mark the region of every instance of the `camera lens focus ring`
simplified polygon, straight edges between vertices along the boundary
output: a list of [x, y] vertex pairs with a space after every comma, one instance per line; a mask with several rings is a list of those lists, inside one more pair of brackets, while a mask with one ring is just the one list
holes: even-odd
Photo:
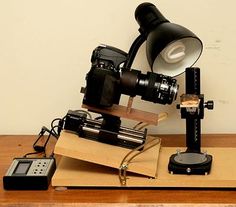
[[149, 80], [145, 82], [147, 83], [143, 96], [142, 94], [142, 99], [149, 101], [153, 101], [153, 96], [156, 90], [155, 88], [155, 84], [158, 77], [157, 78], [157, 74], [148, 72], [147, 75], [147, 79]]
[[142, 99], [144, 100], [162, 104], [171, 104], [176, 98], [178, 87], [176, 79], [172, 79], [172, 77], [167, 76], [160, 74], [149, 72], [145, 75], [140, 76], [140, 78], [138, 82], [138, 89], [137, 94], [141, 95]]

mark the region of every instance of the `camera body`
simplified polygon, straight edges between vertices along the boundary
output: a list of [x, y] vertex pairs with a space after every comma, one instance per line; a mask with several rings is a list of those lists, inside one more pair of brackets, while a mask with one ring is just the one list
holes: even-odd
[[101, 46], [96, 47], [92, 54], [91, 60], [92, 66], [86, 77], [86, 89], [84, 98], [83, 103], [89, 105], [100, 107], [111, 107], [114, 103], [118, 103], [120, 98], [121, 92], [119, 85], [120, 81], [120, 64], [126, 61], [127, 57], [126, 53], [116, 48], [101, 45]]
[[147, 74], [142, 74], [141, 71], [135, 70], [129, 70], [125, 68], [122, 68], [122, 64], [126, 62], [128, 58], [128, 54], [121, 50], [110, 46], [101, 45], [94, 49], [91, 59], [92, 66], [86, 77], [86, 85], [84, 98], [83, 103], [87, 105], [91, 105], [97, 107], [110, 107], [114, 104], [119, 104], [121, 94], [124, 94], [133, 97], [137, 95], [140, 95], [142, 99], [148, 101], [156, 103], [165, 104], [170, 104], [176, 99], [178, 88], [177, 80], [171, 77], [156, 73], [151, 72], [147, 72]]

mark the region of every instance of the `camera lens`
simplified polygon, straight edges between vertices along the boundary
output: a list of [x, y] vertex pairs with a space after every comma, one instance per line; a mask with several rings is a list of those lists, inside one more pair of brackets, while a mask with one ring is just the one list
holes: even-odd
[[170, 104], [175, 100], [177, 95], [178, 87], [176, 79], [172, 79], [171, 77], [160, 74], [149, 72], [145, 75], [141, 74], [138, 81], [137, 86], [137, 94], [141, 96], [143, 100], [150, 101], [155, 103], [166, 104]]
[[170, 104], [176, 99], [178, 90], [178, 85], [176, 80], [171, 77], [151, 72], [147, 72], [147, 74], [141, 74], [141, 72], [136, 70], [132, 70], [130, 71], [124, 72], [121, 77], [121, 83], [122, 93], [126, 94], [131, 96], [140, 95], [142, 99], [148, 101], [156, 103], [165, 104]]

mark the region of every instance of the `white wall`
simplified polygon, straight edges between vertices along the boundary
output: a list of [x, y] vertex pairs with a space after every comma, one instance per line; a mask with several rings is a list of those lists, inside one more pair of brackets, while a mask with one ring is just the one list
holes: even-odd
[[[0, 0], [0, 92], [1, 96], [0, 103], [0, 134], [37, 134], [42, 125], [49, 126], [52, 119], [66, 115], [67, 109], [80, 109], [83, 96], [80, 92], [80, 87], [85, 85], [85, 76], [90, 68], [90, 58], [92, 50], [101, 43], [111, 45], [127, 51], [131, 43], [138, 34], [138, 25], [134, 18], [134, 11], [141, 1], [137, 0], [128, 1], [124, 0], [115, 1], [107, 0], [88, 0], [84, 1], [80, 0]], [[232, 0], [219, 1], [213, 0], [158, 0], [149, 2], [153, 2], [171, 22], [175, 22], [188, 28], [198, 35], [204, 43], [204, 51], [196, 66], [201, 67], [202, 85], [202, 91], [207, 99], [215, 99], [215, 111], [206, 111], [203, 127], [203, 133], [236, 133], [235, 121], [236, 109], [235, 81], [236, 71], [236, 56], [234, 50], [236, 46], [236, 27], [235, 23], [236, 15], [236, 1]], [[135, 103], [136, 107], [159, 113], [165, 111], [169, 112], [169, 119], [156, 127], [151, 127], [149, 132], [168, 133], [184, 133], [185, 129], [184, 120], [180, 119], [179, 111], [175, 109], [176, 102], [170, 106], [163, 106], [142, 101], [138, 97]], [[144, 46], [142, 46], [134, 65], [137, 69], [141, 69], [145, 72], [150, 69], [146, 60]], [[184, 75], [178, 78], [181, 89], [180, 94], [184, 91]], [[129, 125], [129, 121], [124, 122]]]

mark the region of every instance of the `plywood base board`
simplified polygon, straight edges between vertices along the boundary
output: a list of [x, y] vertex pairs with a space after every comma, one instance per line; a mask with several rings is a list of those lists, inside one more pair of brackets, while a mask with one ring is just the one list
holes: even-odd
[[[175, 153], [176, 148], [168, 147], [162, 147], [160, 153], [156, 179], [152, 179], [145, 176], [137, 175], [139, 174], [128, 173], [127, 187], [178, 187], [223, 188], [236, 188], [236, 167], [235, 162], [236, 152], [236, 148], [206, 148], [207, 152], [213, 156], [213, 163], [211, 173], [208, 175], [172, 175], [168, 173], [167, 167], [170, 155]], [[75, 159], [67, 157], [62, 157], [62, 158], [53, 177], [52, 182], [52, 186], [83, 187], [121, 187], [117, 169], [112, 168]]]

